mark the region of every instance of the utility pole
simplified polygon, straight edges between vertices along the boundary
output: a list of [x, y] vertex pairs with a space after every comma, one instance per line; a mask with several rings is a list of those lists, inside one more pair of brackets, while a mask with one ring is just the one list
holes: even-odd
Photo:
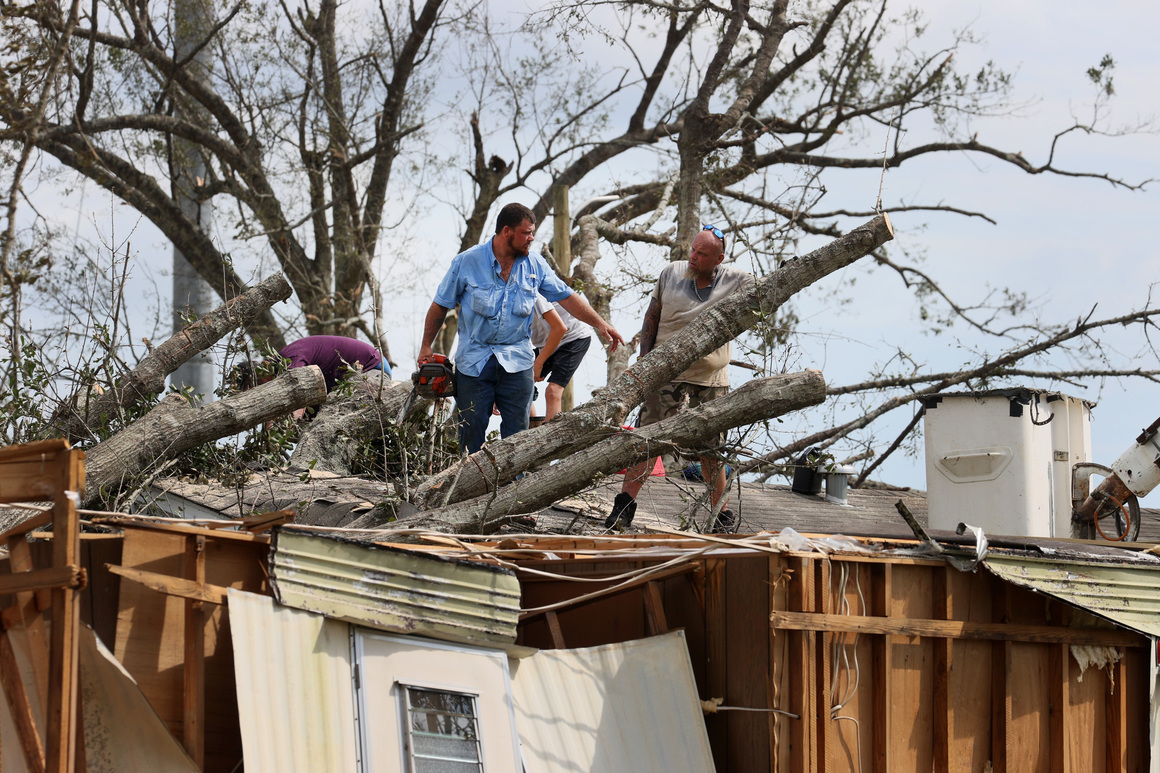
[[[212, 225], [212, 205], [210, 201], [199, 201], [195, 190], [205, 183], [208, 169], [205, 157], [196, 145], [174, 136], [171, 141], [173, 185], [182, 213], [196, 223], [203, 232], [209, 232]], [[204, 37], [213, 28], [209, 5], [203, 0], [178, 0], [175, 7], [176, 59], [182, 63], [193, 53], [193, 58], [185, 66], [193, 70], [196, 77], [207, 78], [212, 69], [211, 64], [212, 45], [205, 43]], [[175, 244], [173, 254], [173, 331], [178, 334], [189, 322], [198, 320], [218, 304], [212, 289], [201, 277]], [[211, 400], [217, 379], [214, 361], [205, 351], [178, 368], [171, 376], [171, 386], [181, 389], [191, 386], [195, 394]], [[179, 90], [176, 110], [184, 119], [195, 120], [196, 109], [182, 103]]]

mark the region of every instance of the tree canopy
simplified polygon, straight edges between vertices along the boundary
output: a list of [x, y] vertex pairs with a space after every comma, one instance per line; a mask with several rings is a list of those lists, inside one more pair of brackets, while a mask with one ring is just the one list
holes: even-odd
[[[64, 7], [42, 0], [0, 0], [5, 45], [0, 73], [0, 147], [10, 160], [0, 268], [5, 276], [7, 439], [19, 440], [32, 406], [18, 396], [25, 385], [43, 391], [66, 376], [68, 397], [94, 385], [110, 390], [144, 353], [127, 340], [129, 305], [119, 300], [66, 310], [60, 347], [83, 352], [64, 374], [44, 367], [44, 337], [25, 312], [23, 297], [69, 281], [51, 274], [67, 265], [48, 218], [19, 215], [35, 180], [68, 185], [83, 177], [137, 212], [176, 245], [224, 301], [233, 300], [277, 269], [294, 291], [291, 311], [266, 309], [245, 323], [251, 344], [278, 348], [296, 333], [362, 334], [387, 352], [399, 314], [385, 315], [378, 262], [395, 258], [406, 237], [446, 222], [424, 216], [434, 208], [456, 212], [462, 248], [484, 239], [498, 203], [514, 197], [526, 200], [543, 223], [557, 210], [557, 190], [573, 192], [568, 235], [550, 254], [557, 271], [604, 315], [638, 297], [657, 271], [647, 256], [680, 259], [703, 222], [718, 223], [728, 235], [729, 257], [764, 277], [807, 248], [834, 239], [882, 211], [990, 217], [953, 203], [953, 187], [924, 202], [879, 197], [858, 207], [830, 203], [849, 175], [888, 174], [952, 153], [984, 158], [1028, 174], [1136, 189], [1148, 181], [1068, 165], [1061, 139], [1108, 131], [1104, 109], [1113, 95], [1114, 60], [1107, 56], [1086, 71], [1094, 101], [1090, 117], [1060, 127], [1037, 154], [990, 144], [974, 131], [974, 119], [1016, 110], [1013, 76], [998, 63], [962, 69], [959, 55], [977, 42], [969, 30], [933, 37], [919, 11], [894, 12], [883, 0], [811, 2], [559, 2], [510, 27], [483, 6], [457, 0], [402, 4], [264, 2], [196, 5], [209, 21], [199, 43], [189, 49], [181, 2], [154, 6], [110, 0]], [[1106, 316], [1079, 309], [1041, 319], [1021, 288], [1001, 288], [984, 300], [959, 298], [905, 250], [876, 247], [869, 260], [915, 290], [930, 329], [959, 324], [990, 342], [953, 373], [932, 373], [900, 354], [856, 384], [829, 384], [823, 418], [791, 440], [767, 426], [734, 439], [749, 474], [772, 470], [808, 446], [844, 443], [850, 454], [888, 455], [911, 435], [882, 437], [866, 428], [931, 392], [1028, 376], [1065, 384], [1081, 378], [1132, 377], [1155, 380], [1156, 371], [1102, 345], [1103, 332], [1120, 326], [1152, 327], [1151, 306]], [[797, 319], [793, 299], [785, 299], [740, 338], [744, 366], [762, 375], [786, 370]], [[183, 194], [221, 213], [214, 233], [179, 203]], [[106, 247], [112, 284], [133, 259]], [[609, 358], [610, 384], [629, 366], [630, 350]], [[189, 180], [189, 153], [203, 161], [204, 176]]]

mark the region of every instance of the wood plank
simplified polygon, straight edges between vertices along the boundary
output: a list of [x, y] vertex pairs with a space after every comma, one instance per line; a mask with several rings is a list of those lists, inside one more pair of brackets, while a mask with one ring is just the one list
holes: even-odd
[[[1066, 645], [1058, 645], [1066, 657], [1064, 663], [1067, 669], [1069, 706], [1066, 713], [1065, 736], [1061, 739], [1052, 739], [1052, 745], [1061, 747], [1064, 752], [1066, 769], [1079, 773], [1104, 773], [1106, 766], [1106, 743], [1095, 743], [1092, 739], [1107, 739], [1106, 712], [1109, 683], [1104, 668], [1091, 667], [1084, 671], [1082, 680], [1079, 666]], [[1146, 733], [1139, 738], [1147, 739]], [[1132, 771], [1141, 768], [1127, 768]]]
[[244, 517], [237, 523], [243, 530], [254, 533], [266, 531], [274, 527], [293, 522], [297, 513], [291, 508]]
[[[948, 702], [954, 712], [950, 727], [949, 749], [951, 770], [983, 771], [991, 758], [991, 720], [992, 706], [991, 685], [992, 643], [986, 640], [957, 639], [952, 642], [952, 666], [948, 672]], [[951, 603], [949, 610], [951, 619], [991, 622], [991, 575], [986, 572], [968, 573], [948, 573]]]
[[[890, 707], [894, 736], [891, 742], [893, 751], [891, 765], [894, 770], [933, 771], [933, 740], [934, 640], [911, 636], [894, 636], [891, 642], [892, 683], [893, 693]], [[932, 613], [932, 593], [931, 572], [941, 568], [907, 566], [894, 568], [892, 590], [893, 612], [902, 620], [929, 619]]]
[[[997, 641], [993, 644], [991, 669], [992, 697], [991, 759], [994, 773], [1007, 773], [1012, 714], [1012, 704], [1009, 686], [1011, 641]], [[1010, 621], [1010, 600], [1007, 583], [996, 578], [992, 578], [992, 619], [1003, 625]]]
[[[768, 556], [756, 555], [732, 557], [725, 561], [726, 575], [725, 655], [726, 677], [725, 705], [762, 710], [771, 707], [767, 700], [769, 627], [766, 622], [766, 612], [769, 608]], [[767, 737], [769, 719], [763, 711], [729, 711], [723, 716], [728, 729], [728, 750], [729, 770], [738, 773], [766, 773], [771, 769], [770, 750]]]
[[[874, 638], [872, 642], [872, 685], [874, 705], [873, 766], [874, 773], [891, 773], [893, 760], [893, 726], [892, 717], [893, 695], [893, 638], [888, 635]], [[871, 610], [876, 617], [889, 618], [894, 615], [893, 592], [893, 564], [885, 563], [872, 568]]]
[[[29, 590], [15, 593], [16, 602], [15, 606], [25, 632], [29, 656], [36, 683], [34, 687], [39, 700], [39, 706], [46, 707], [48, 702], [49, 660], [50, 644], [47, 625], [42, 614], [43, 606], [39, 604], [37, 595]], [[9, 565], [12, 572], [26, 573], [33, 570], [34, 566], [31, 548], [26, 538], [18, 536], [7, 539], [9, 554]]]
[[[815, 773], [818, 769], [818, 755], [817, 698], [816, 685], [817, 681], [816, 662], [813, 656], [819, 638], [813, 631], [803, 631], [798, 647], [803, 681], [801, 686], [802, 704], [798, 713], [802, 716], [802, 764], [799, 769], [806, 773]], [[801, 557], [797, 573], [796, 607], [800, 614], [812, 614], [816, 608], [814, 558]]]
[[665, 615], [663, 600], [657, 581], [650, 581], [643, 586], [643, 593], [647, 622], [651, 635], [658, 635], [668, 632], [669, 628]]
[[[94, 541], [113, 540], [122, 540], [124, 537], [123, 533], [82, 532], [79, 536], [82, 543]], [[50, 531], [34, 531], [28, 534], [28, 538], [50, 542], [54, 534]]]
[[[705, 615], [706, 699], [723, 698], [727, 696], [728, 683], [727, 654], [727, 629], [726, 560], [713, 558], [706, 560]], [[720, 712], [707, 717], [706, 722], [716, 770], [729, 770], [729, 728], [727, 718]]]
[[85, 574], [79, 565], [69, 565], [9, 574], [0, 575], [0, 594], [10, 594], [35, 591], [43, 589], [66, 588], [79, 589], [85, 585]]
[[[952, 665], [952, 638], [939, 638], [934, 643], [935, 671], [933, 725], [933, 754], [934, 770], [938, 773], [951, 773], [950, 740], [953, 721], [954, 707], [949, 698], [949, 682]], [[948, 566], [932, 569], [932, 617], [938, 620], [950, 620], [953, 616], [953, 601], [951, 597], [949, 572], [954, 571]]]
[[566, 644], [559, 621], [558, 615], [554, 611], [550, 611], [545, 614], [545, 618], [550, 634], [554, 648], [559, 649], [566, 649]]
[[184, 543], [182, 535], [126, 528], [121, 567], [109, 567], [110, 572], [122, 578], [121, 582], [114, 654], [138, 683], [142, 691], [175, 738], [182, 738], [182, 680], [184, 611], [181, 597], [160, 593], [142, 582], [125, 582], [120, 570], [129, 569], [174, 578], [184, 570]]
[[[818, 634], [815, 640], [815, 685], [816, 695], [815, 702], [817, 737], [818, 769], [820, 773], [827, 773], [833, 769], [831, 757], [833, 751], [831, 747], [837, 736], [832, 731], [831, 700], [832, 649], [825, 634]], [[827, 616], [840, 616], [832, 614], [831, 598], [832, 588], [831, 561], [813, 561], [815, 569], [814, 609]]]
[[1106, 696], [1107, 705], [1106, 714], [1106, 770], [1111, 771], [1127, 770], [1130, 719], [1127, 698], [1127, 671], [1124, 657], [1109, 666], [1111, 673], [1111, 687]]
[[[205, 641], [203, 600], [186, 598], [185, 607], [183, 684], [184, 689], [183, 742], [186, 750], [198, 768], [205, 769], [205, 737], [204, 733], [205, 715]], [[205, 536], [199, 535], [186, 538], [186, 577], [199, 588], [205, 586]]]
[[62, 438], [55, 438], [44, 440], [6, 446], [0, 449], [0, 463], [7, 464], [38, 460], [45, 456], [55, 457], [59, 453], [70, 449], [69, 443]]
[[1066, 773], [1070, 770], [1067, 733], [1070, 696], [1069, 644], [1050, 645], [1049, 681], [1050, 691], [1048, 711], [1049, 715], [1049, 773]]
[[[791, 710], [783, 697], [789, 688], [787, 677], [790, 656], [788, 644], [791, 635], [781, 634], [770, 625], [768, 629], [769, 643], [769, 659], [768, 670], [770, 677], [767, 683], [769, 707], [783, 711]], [[771, 771], [789, 770], [790, 723], [784, 715], [774, 711], [769, 713], [769, 744], [771, 759]], [[787, 591], [791, 576], [788, 572], [786, 558], [770, 556], [768, 560], [768, 581], [770, 589], [769, 612], [785, 609], [788, 602]]]
[[1050, 716], [1048, 710], [1051, 689], [1049, 664], [1052, 645], [1021, 642], [1014, 642], [1009, 645], [1009, 663], [1007, 673], [1007, 687], [1011, 708], [1010, 727], [1007, 742], [1007, 770], [1031, 773], [1048, 773], [1050, 762]]
[[115, 525], [122, 528], [185, 535], [203, 535], [211, 539], [228, 541], [268, 543], [271, 535], [222, 529], [214, 529], [188, 524], [149, 521], [141, 518], [117, 515], [115, 516], [99, 516], [92, 519], [93, 524]]
[[158, 573], [110, 564], [106, 564], [106, 568], [112, 573], [166, 595], [178, 597], [192, 601], [200, 601], [225, 606], [228, 601], [228, 588]]
[[774, 627], [790, 630], [836, 632], [961, 639], [978, 639], [1035, 643], [1061, 643], [1099, 646], [1146, 647], [1146, 638], [1134, 632], [1105, 629], [1089, 629], [945, 620], [917, 619], [846, 615], [826, 615], [811, 613], [775, 612], [769, 617]]
[[30, 773], [43, 773], [45, 764], [44, 749], [31, 706], [21, 678], [19, 668], [8, 632], [4, 631], [0, 633], [0, 680], [20, 744], [23, 758]]
[[46, 503], [54, 500], [57, 489], [56, 461], [54, 457], [44, 460], [11, 461], [0, 465], [0, 503], [11, 504], [24, 502], [31, 503]]
[[[77, 738], [80, 719], [78, 711], [80, 606], [77, 591], [71, 587], [59, 587], [51, 589], [51, 608], [49, 697], [47, 709], [46, 770], [52, 773], [72, 773], [76, 768]], [[55, 501], [52, 519], [57, 536], [53, 543], [53, 564], [55, 568], [80, 567], [79, 519], [73, 497], [65, 496], [65, 492], [84, 492], [84, 452], [68, 450], [59, 457]]]
[[[832, 723], [829, 747], [829, 764], [838, 771], [870, 771], [873, 762], [874, 700], [871, 672], [874, 655], [873, 641], [882, 637], [836, 634], [841, 640], [833, 672], [836, 676], [831, 687], [831, 707], [829, 713]], [[848, 562], [833, 557], [831, 573], [839, 578], [835, 585], [832, 612], [841, 613], [866, 614], [872, 589], [871, 564]], [[847, 572], [844, 586], [841, 581], [843, 571]]]

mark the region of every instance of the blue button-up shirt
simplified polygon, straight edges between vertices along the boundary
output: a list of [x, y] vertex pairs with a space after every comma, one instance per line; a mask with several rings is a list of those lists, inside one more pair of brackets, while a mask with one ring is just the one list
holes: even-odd
[[516, 257], [506, 284], [502, 279], [500, 265], [489, 240], [456, 256], [436, 292], [434, 302], [450, 310], [460, 304], [459, 339], [455, 359], [456, 369], [469, 376], [478, 376], [493, 353], [505, 371], [514, 373], [532, 368], [534, 362], [534, 352], [530, 339], [530, 326], [537, 293], [551, 302], [559, 302], [573, 293], [559, 278], [541, 255], [533, 252], [525, 257]]

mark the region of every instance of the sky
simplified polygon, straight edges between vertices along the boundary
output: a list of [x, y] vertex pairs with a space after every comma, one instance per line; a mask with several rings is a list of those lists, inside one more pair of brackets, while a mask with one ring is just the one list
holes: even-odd
[[[1115, 316], [1145, 304], [1160, 266], [1151, 232], [1160, 184], [1141, 192], [1124, 191], [1103, 181], [1028, 175], [991, 158], [956, 154], [891, 170], [882, 181], [884, 201], [937, 201], [989, 214], [998, 224], [948, 214], [898, 213], [892, 217], [899, 246], [926, 252], [925, 269], [960, 298], [979, 298], [989, 287], [1006, 286], [1031, 294], [1047, 322], [1078, 318], [1096, 307], [1096, 316]], [[938, 2], [921, 3], [934, 36], [970, 23], [983, 42], [956, 63], [969, 70], [990, 59], [1015, 72], [1015, 99], [1025, 104], [1015, 116], [980, 120], [974, 125], [982, 142], [1021, 152], [1035, 164], [1045, 160], [1051, 135], [1085, 113], [1093, 92], [1083, 73], [1108, 53], [1115, 57], [1115, 92], [1109, 124], [1130, 125], [1160, 115], [1155, 85], [1160, 79], [1160, 55], [1154, 46], [1155, 12], [1136, 3], [1104, 2], [1095, 10], [1090, 4], [1047, 2]], [[795, 364], [822, 369], [830, 384], [855, 383], [899, 346], [932, 370], [955, 367], [972, 340], [960, 330], [938, 336], [925, 335], [913, 296], [889, 273], [854, 267], [831, 277], [799, 302], [803, 321]], [[435, 208], [431, 221], [413, 229], [410, 244], [428, 270], [403, 278], [394, 263], [380, 268], [388, 294], [390, 338], [397, 378], [408, 378], [419, 344], [423, 317], [445, 264], [457, 249], [459, 227], [452, 216]], [[1160, 386], [1108, 384], [1099, 390], [1062, 387], [1065, 392], [1097, 403], [1092, 420], [1093, 460], [1109, 465], [1160, 412]], [[89, 186], [83, 200], [74, 192], [61, 204], [70, 224], [113, 243], [129, 237], [142, 261], [134, 280], [167, 291], [168, 250], [151, 229]], [[1060, 164], [1072, 169], [1107, 172], [1134, 182], [1160, 176], [1160, 135], [1147, 133], [1121, 137], [1067, 136], [1057, 151]], [[832, 192], [833, 201], [870, 208], [879, 192], [878, 172], [843, 177], [843, 188]], [[887, 461], [874, 477], [897, 484], [926, 488], [923, 460], [898, 456]], [[576, 378], [578, 401], [603, 383], [603, 363], [590, 354]], [[640, 306], [618, 305], [611, 321], [628, 338], [640, 327]], [[1147, 369], [1160, 367], [1154, 355], [1139, 356], [1140, 340], [1121, 343], [1125, 359]], [[837, 290], [855, 278], [851, 303], [840, 303]], [[493, 13], [522, 8], [518, 0], [509, 5], [492, 2]], [[550, 224], [541, 224], [540, 239], [550, 239]], [[736, 371], [734, 384], [745, 378], [745, 371]], [[1159, 506], [1156, 493], [1144, 505]]]

